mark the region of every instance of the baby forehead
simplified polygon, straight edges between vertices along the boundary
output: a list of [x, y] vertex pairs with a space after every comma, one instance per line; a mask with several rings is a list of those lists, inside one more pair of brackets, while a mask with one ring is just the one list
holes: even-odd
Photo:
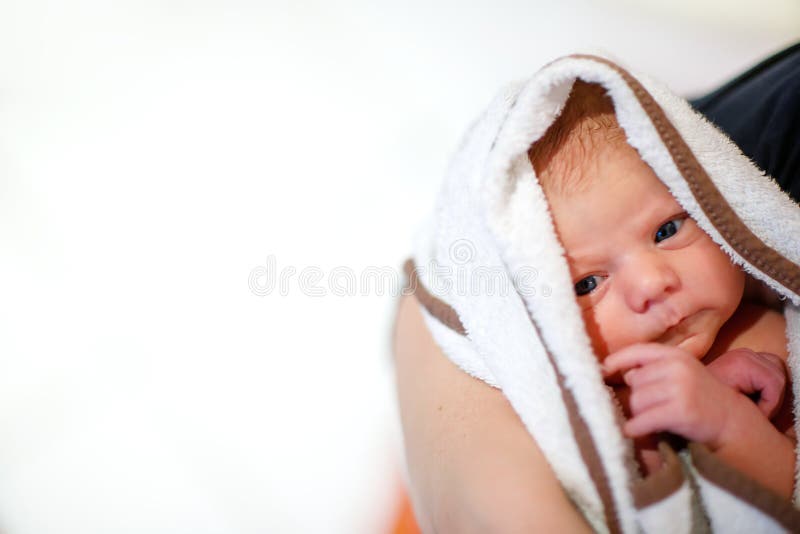
[[577, 82], [564, 108], [542, 137], [531, 145], [527, 156], [549, 202], [557, 225], [566, 225], [580, 236], [591, 226], [600, 226], [609, 221], [613, 224], [621, 224], [641, 211], [663, 213], [679, 209], [678, 204], [651, 168], [627, 141], [626, 134], [617, 121], [613, 104], [600, 86]]
[[624, 204], [629, 201], [635, 201], [630, 209], [637, 209], [647, 204], [678, 206], [677, 201], [667, 187], [658, 177], [650, 166], [641, 158], [636, 150], [625, 142], [619, 140], [596, 145], [590, 150], [579, 148], [565, 150], [559, 155], [559, 159], [566, 162], [559, 167], [554, 164], [537, 177], [550, 203], [580, 203], [589, 199], [582, 208], [590, 209], [599, 205], [614, 204]]
[[623, 240], [630, 236], [640, 236], [645, 238], [657, 231], [658, 227], [678, 215], [684, 216], [685, 212], [666, 187], [646, 165], [628, 161], [623, 158], [616, 159], [607, 167], [595, 170], [585, 169], [590, 175], [583, 179], [580, 187], [546, 192], [556, 230], [565, 248], [580, 246], [590, 248], [615, 240]]
[[585, 190], [590, 184], [593, 177], [606, 166], [629, 151], [636, 152], [627, 142], [619, 127], [613, 128], [593, 124], [589, 127], [577, 127], [566, 133], [562, 139], [557, 140], [544, 138], [532, 145], [528, 155], [534, 171], [546, 193], [566, 194]]

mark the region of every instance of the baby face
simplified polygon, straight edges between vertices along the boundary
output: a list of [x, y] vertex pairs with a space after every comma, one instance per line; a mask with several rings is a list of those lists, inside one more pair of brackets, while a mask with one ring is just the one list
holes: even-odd
[[685, 212], [634, 149], [622, 141], [601, 146], [580, 169], [584, 182], [574, 191], [547, 194], [558, 233], [566, 253], [577, 297], [594, 349], [601, 361], [609, 354], [634, 343], [655, 342], [681, 347], [699, 359], [707, 353], [721, 327], [734, 313], [743, 295], [745, 275]]

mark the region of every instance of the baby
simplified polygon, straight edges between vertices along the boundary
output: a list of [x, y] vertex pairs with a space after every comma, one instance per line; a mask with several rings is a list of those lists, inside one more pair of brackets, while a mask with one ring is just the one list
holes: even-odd
[[529, 157], [548, 198], [556, 229], [565, 251], [586, 328], [609, 384], [613, 385], [628, 419], [623, 430], [636, 441], [637, 458], [647, 474], [659, 467], [653, 444], [657, 433], [668, 432], [706, 445], [714, 454], [778, 494], [789, 497], [793, 487], [795, 454], [791, 435], [791, 402], [784, 402], [786, 345], [784, 316], [760, 300], [755, 282], [744, 274], [680, 206], [652, 170], [628, 143], [614, 116], [613, 104], [599, 86], [577, 81], [560, 117], [531, 148]]

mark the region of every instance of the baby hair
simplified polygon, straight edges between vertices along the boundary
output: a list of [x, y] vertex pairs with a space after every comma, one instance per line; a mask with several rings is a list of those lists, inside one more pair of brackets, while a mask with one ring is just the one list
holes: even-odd
[[615, 116], [613, 103], [601, 85], [577, 79], [561, 112], [542, 137], [531, 145], [528, 155], [535, 172], [545, 191], [560, 194], [567, 194], [580, 186], [587, 176], [586, 165], [592, 161], [592, 156], [604, 146], [612, 143], [625, 142], [625, 135]]

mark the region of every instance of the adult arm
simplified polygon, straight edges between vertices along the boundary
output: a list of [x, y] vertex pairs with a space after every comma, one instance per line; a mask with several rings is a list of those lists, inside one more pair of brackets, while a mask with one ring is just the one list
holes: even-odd
[[412, 296], [404, 296], [399, 303], [395, 327], [394, 346], [397, 388], [410, 481], [410, 491], [418, 522], [424, 532], [492, 533], [547, 531], [590, 532], [589, 526], [567, 497], [541, 451], [501, 392], [461, 371], [443, 355], [425, 326], [417, 300]]

